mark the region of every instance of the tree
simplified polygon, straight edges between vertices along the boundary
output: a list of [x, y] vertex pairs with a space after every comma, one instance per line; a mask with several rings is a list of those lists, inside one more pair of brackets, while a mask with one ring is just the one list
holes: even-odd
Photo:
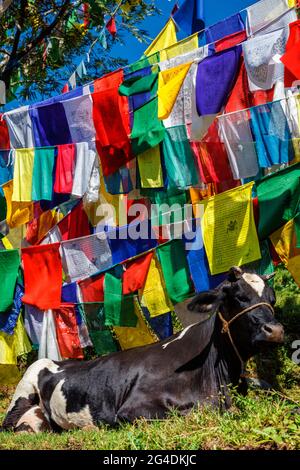
[[[77, 0], [18, 0], [13, 2], [2, 15], [0, 19], [0, 80], [4, 81], [10, 97], [27, 98], [35, 99], [39, 95], [46, 97], [55, 91], [59, 92], [69, 76], [74, 70], [74, 64], [78, 62], [78, 58], [84, 56], [93, 43], [92, 59], [88, 65], [85, 81], [91, 80], [116, 67], [125, 65], [126, 61], [119, 58], [112, 59], [109, 52], [115, 41], [124, 42], [124, 32], [130, 32], [140, 41], [146, 42], [147, 32], [137, 27], [145, 17], [159, 12], [153, 0], [89, 0], [85, 1]], [[110, 16], [115, 14], [117, 23], [118, 33], [115, 38], [108, 34], [107, 41], [107, 50], [102, 47], [99, 36]]]

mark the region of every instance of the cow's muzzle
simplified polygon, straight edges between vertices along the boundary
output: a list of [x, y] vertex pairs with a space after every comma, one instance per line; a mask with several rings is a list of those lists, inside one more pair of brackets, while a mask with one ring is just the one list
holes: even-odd
[[284, 330], [283, 326], [279, 323], [276, 324], [268, 323], [264, 325], [263, 325], [261, 329], [261, 339], [264, 341], [276, 343], [283, 343], [284, 341]]

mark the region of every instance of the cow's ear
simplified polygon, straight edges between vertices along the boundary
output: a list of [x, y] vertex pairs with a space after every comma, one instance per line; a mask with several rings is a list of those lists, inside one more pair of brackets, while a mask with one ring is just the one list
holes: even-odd
[[212, 314], [216, 312], [220, 305], [223, 299], [224, 295], [221, 290], [210, 290], [212, 291], [203, 292], [197, 295], [187, 306], [188, 310], [195, 312], [204, 313], [208, 313]]
[[231, 282], [235, 282], [239, 280], [242, 276], [243, 272], [242, 269], [236, 266], [235, 266], [231, 268], [230, 269], [228, 275], [228, 280]]

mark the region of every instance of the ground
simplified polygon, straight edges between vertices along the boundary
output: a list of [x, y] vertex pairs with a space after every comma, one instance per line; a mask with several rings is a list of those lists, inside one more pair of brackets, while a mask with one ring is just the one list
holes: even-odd
[[[97, 431], [71, 431], [60, 434], [44, 433], [37, 435], [4, 433], [0, 433], [0, 449], [30, 449], [49, 450], [60, 449], [77, 450], [81, 449], [126, 450], [153, 450], [157, 449], [174, 450], [253, 449], [300, 449], [300, 366], [291, 361], [293, 340], [300, 339], [300, 291], [286, 270], [279, 267], [275, 279], [275, 288], [277, 295], [276, 315], [285, 326], [286, 334], [285, 345], [274, 352], [257, 357], [248, 366], [249, 376], [258, 377], [273, 385], [271, 390], [259, 390], [252, 387], [247, 397], [241, 397], [233, 391], [233, 406], [230, 411], [223, 414], [208, 408], [196, 410], [186, 417], [180, 417], [174, 413], [166, 420], [156, 420], [149, 423], [144, 420], [139, 420], [132, 425], [126, 424], [114, 429], [103, 426]], [[0, 423], [14, 391], [12, 387], [0, 387]]]

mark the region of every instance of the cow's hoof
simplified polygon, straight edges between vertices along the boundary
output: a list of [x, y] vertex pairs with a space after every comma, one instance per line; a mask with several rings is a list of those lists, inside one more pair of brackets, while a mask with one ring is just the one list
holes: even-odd
[[86, 431], [94, 431], [98, 430], [98, 427], [94, 425], [87, 425], [83, 427], [82, 426], [81, 430]]

